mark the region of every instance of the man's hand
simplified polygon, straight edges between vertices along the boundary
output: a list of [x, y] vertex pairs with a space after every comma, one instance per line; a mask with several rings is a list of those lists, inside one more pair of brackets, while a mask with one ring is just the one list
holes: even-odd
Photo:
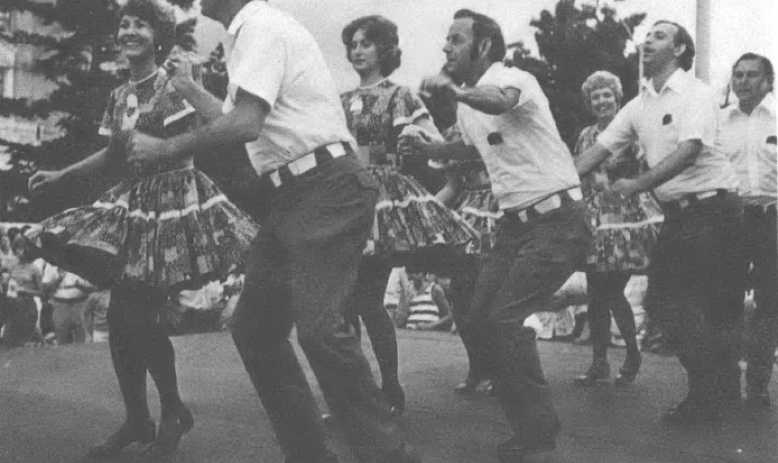
[[401, 157], [408, 156], [426, 156], [433, 142], [430, 136], [421, 129], [414, 130], [415, 126], [409, 125], [400, 135], [398, 141], [398, 153]]
[[616, 196], [620, 197], [625, 198], [629, 197], [641, 191], [639, 187], [639, 183], [634, 179], [618, 179], [610, 185], [608, 189], [606, 190], [606, 194], [610, 194], [612, 196]]
[[161, 139], [149, 136], [133, 130], [121, 134], [124, 139], [124, 145], [127, 155], [127, 162], [132, 165], [137, 166], [163, 161], [169, 156], [166, 150], [167, 146], [167, 142]]
[[198, 84], [195, 77], [193, 68], [197, 58], [191, 53], [178, 53], [168, 58], [164, 65], [164, 67], [171, 76], [170, 82], [176, 90], [181, 91]]
[[39, 170], [28, 179], [28, 189], [32, 192], [42, 192], [50, 189], [58, 183], [63, 177], [63, 171], [47, 171]]
[[424, 79], [421, 86], [421, 93], [426, 95], [441, 94], [450, 99], [455, 99], [462, 91], [460, 87], [456, 85], [448, 75], [444, 74], [438, 74]]

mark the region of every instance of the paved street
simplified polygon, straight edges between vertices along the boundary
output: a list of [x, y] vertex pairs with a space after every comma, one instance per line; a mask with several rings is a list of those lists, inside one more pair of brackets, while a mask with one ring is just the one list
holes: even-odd
[[[683, 429], [668, 428], [657, 419], [664, 409], [682, 399], [685, 391], [683, 372], [674, 359], [650, 354], [644, 356], [644, 366], [633, 388], [598, 387], [584, 390], [573, 387], [571, 378], [585, 369], [590, 361], [590, 347], [558, 342], [541, 342], [541, 354], [564, 426], [557, 451], [530, 458], [528, 462], [624, 463], [661, 462], [778, 462], [778, 408], [757, 414], [739, 411], [726, 423]], [[123, 411], [106, 344], [67, 347], [0, 350], [0, 463], [27, 462], [43, 463], [87, 461], [81, 456], [89, 446], [114, 431], [123, 420]], [[400, 332], [401, 375], [408, 397], [408, 410], [398, 423], [428, 463], [493, 463], [495, 445], [510, 435], [496, 399], [480, 396], [463, 400], [450, 392], [466, 371], [466, 358], [459, 339], [447, 333]], [[268, 421], [253, 390], [228, 333], [213, 333], [174, 338], [182, 395], [196, 417], [195, 427], [183, 440], [179, 452], [167, 461], [194, 463], [233, 462], [283, 462]], [[344, 462], [354, 462], [337, 430], [332, 431], [332, 445]], [[125, 463], [148, 461], [140, 449], [131, 447], [113, 461]], [[615, 372], [623, 359], [624, 349], [611, 349], [611, 363]], [[155, 414], [158, 407], [154, 387], [150, 384], [152, 406]], [[774, 377], [771, 392], [778, 399], [778, 381]]]

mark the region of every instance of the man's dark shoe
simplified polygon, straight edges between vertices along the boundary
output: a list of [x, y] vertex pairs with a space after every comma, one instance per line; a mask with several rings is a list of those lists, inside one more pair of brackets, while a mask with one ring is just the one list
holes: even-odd
[[389, 454], [378, 460], [378, 463], [422, 463], [420, 456], [407, 444], [403, 444], [402, 446]]
[[501, 463], [519, 463], [525, 456], [536, 453], [551, 451], [556, 448], [556, 439], [561, 429], [561, 422], [556, 418], [552, 431], [547, 436], [539, 438], [531, 438], [521, 435], [516, 435], [510, 439], [498, 445], [497, 451], [498, 461]]
[[662, 416], [662, 420], [666, 423], [672, 425], [690, 425], [708, 422], [720, 422], [726, 417], [725, 408], [723, 404], [710, 401], [693, 400], [688, 398], [666, 411]]

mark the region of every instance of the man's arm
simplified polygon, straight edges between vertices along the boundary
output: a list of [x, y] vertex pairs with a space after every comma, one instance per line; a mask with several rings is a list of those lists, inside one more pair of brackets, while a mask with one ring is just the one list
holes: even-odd
[[575, 167], [580, 177], [584, 177], [585, 176], [595, 169], [611, 155], [611, 153], [606, 147], [599, 143], [596, 143], [582, 153], [574, 158]]
[[186, 99], [194, 108], [204, 123], [208, 124], [219, 118], [222, 114], [222, 102], [208, 91], [193, 78], [192, 73], [192, 62], [185, 57], [168, 60], [176, 65], [175, 73], [171, 79], [171, 83], [178, 93]]
[[657, 165], [635, 179], [620, 179], [613, 183], [610, 188], [615, 193], [627, 196], [644, 191], [649, 191], [666, 182], [678, 175], [694, 163], [703, 146], [702, 141], [697, 139], [680, 142], [676, 150], [665, 158]]
[[496, 86], [477, 86], [470, 88], [458, 88], [455, 94], [456, 100], [471, 107], [476, 110], [491, 115], [500, 115], [512, 109], [518, 105], [520, 99], [521, 91], [515, 88], [500, 88]]
[[238, 89], [235, 102], [235, 107], [228, 113], [222, 115], [207, 125], [175, 137], [163, 140], [148, 136], [138, 132], [132, 132], [127, 139], [128, 162], [173, 161], [188, 157], [197, 153], [217, 153], [226, 146], [232, 146], [236, 143], [246, 143], [256, 140], [260, 135], [266, 118], [271, 109], [270, 105], [261, 98], [242, 90]]
[[422, 84], [422, 92], [433, 93], [443, 93], [454, 99], [467, 105], [478, 111], [493, 115], [500, 115], [519, 105], [521, 91], [513, 87], [502, 88], [497, 86], [487, 85], [463, 88], [455, 84], [447, 74], [440, 74], [427, 78]]

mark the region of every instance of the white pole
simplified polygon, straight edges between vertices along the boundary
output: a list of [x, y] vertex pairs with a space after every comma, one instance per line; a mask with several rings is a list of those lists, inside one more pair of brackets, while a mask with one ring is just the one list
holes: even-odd
[[711, 33], [712, 29], [711, 25], [712, 9], [711, 0], [697, 0], [696, 19], [696, 50], [695, 71], [697, 78], [706, 82], [710, 83], [710, 51]]

